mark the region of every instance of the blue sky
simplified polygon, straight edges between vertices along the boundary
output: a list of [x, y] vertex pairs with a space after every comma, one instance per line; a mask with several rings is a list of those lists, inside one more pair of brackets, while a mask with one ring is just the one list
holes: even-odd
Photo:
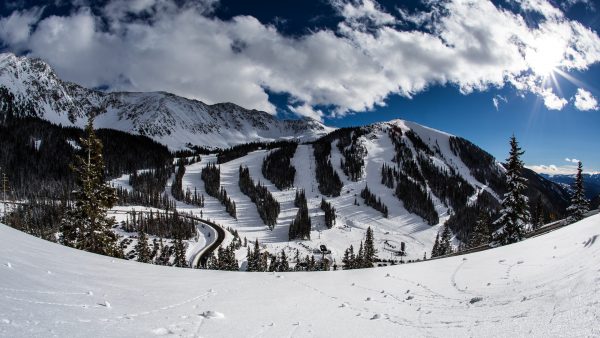
[[573, 159], [582, 160], [587, 171], [600, 171], [600, 115], [597, 100], [600, 96], [600, 39], [596, 33], [600, 27], [600, 6], [592, 0], [530, 0], [482, 1], [470, 4], [456, 0], [434, 2], [355, 0], [280, 1], [206, 0], [193, 1], [149, 0], [57, 1], [50, 3], [39, 1], [5, 1], [0, 8], [0, 39], [3, 51], [39, 57], [50, 63], [62, 77], [89, 87], [139, 91], [162, 90], [211, 103], [230, 101], [249, 108], [261, 109], [283, 117], [309, 116], [334, 126], [353, 126], [398, 118], [410, 120], [467, 138], [501, 159], [506, 158], [509, 136], [515, 133], [525, 151], [524, 161], [538, 170], [559, 173], [574, 170]]

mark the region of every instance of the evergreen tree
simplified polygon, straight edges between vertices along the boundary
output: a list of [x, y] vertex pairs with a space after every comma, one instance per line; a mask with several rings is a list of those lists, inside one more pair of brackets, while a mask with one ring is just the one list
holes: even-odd
[[522, 175], [523, 163], [519, 157], [524, 153], [519, 146], [514, 134], [510, 140], [510, 144], [511, 148], [506, 167], [507, 171], [506, 175], [507, 191], [503, 198], [499, 219], [494, 223], [501, 227], [498, 239], [501, 244], [508, 244], [517, 242], [522, 240], [530, 221], [527, 198], [525, 195], [526, 185], [526, 180]]
[[274, 255], [272, 255], [271, 258], [268, 270], [270, 272], [278, 271], [279, 263], [279, 261], [278, 256]]
[[358, 268], [362, 268], [366, 267], [367, 263], [364, 258], [364, 252], [363, 243], [361, 240], [359, 247], [358, 253], [354, 265]]
[[540, 194], [531, 208], [531, 216], [532, 230], [535, 230], [542, 226], [545, 222], [544, 217], [544, 207], [543, 209], [542, 198]]
[[174, 260], [173, 265], [177, 267], [186, 267], [187, 265], [185, 253], [186, 253], [185, 245], [180, 237], [179, 237], [175, 239], [174, 248], [175, 257]]
[[311, 224], [311, 220], [308, 213], [307, 201], [304, 190], [296, 191], [295, 203], [294, 201], [295, 206], [299, 208], [295, 218], [290, 224], [288, 232], [289, 240], [292, 240], [297, 238], [302, 239], [310, 239]]
[[278, 271], [282, 272], [289, 271], [289, 264], [284, 250], [282, 249], [281, 253], [280, 262], [280, 263], [278, 267]]
[[372, 264], [375, 263], [377, 251], [375, 248], [374, 243], [373, 231], [372, 231], [371, 227], [368, 227], [365, 238], [364, 253], [364, 259], [367, 266], [365, 267], [372, 267]]
[[138, 254], [138, 261], [144, 263], [149, 263], [152, 261], [151, 256], [150, 248], [149, 247], [147, 237], [145, 233], [141, 228], [138, 233], [138, 242], [136, 246], [136, 250]]
[[62, 239], [63, 244], [107, 256], [122, 257], [122, 251], [118, 244], [118, 236], [111, 229], [115, 219], [107, 217], [107, 210], [114, 206], [117, 199], [115, 190], [104, 182], [104, 162], [102, 152], [102, 143], [96, 135], [93, 126], [93, 118], [89, 118], [85, 131], [85, 137], [80, 139], [81, 154], [75, 156], [75, 162], [71, 167], [76, 175], [79, 188], [75, 194], [76, 198], [74, 207], [66, 213], [61, 225]]
[[325, 226], [330, 229], [335, 225], [336, 221], [336, 216], [335, 212], [336, 212], [335, 208], [328, 202], [323, 198], [322, 197], [321, 206], [320, 204], [321, 209], [325, 212]]
[[438, 248], [438, 252], [439, 256], [443, 256], [452, 253], [453, 251], [450, 241], [451, 239], [451, 232], [449, 226], [445, 225], [444, 224], [444, 228], [442, 232], [442, 235], [439, 242]]
[[583, 183], [582, 172], [582, 162], [579, 160], [578, 167], [574, 187], [574, 192], [571, 199], [571, 203], [567, 210], [569, 214], [567, 221], [571, 223], [576, 222], [584, 218], [589, 209], [589, 204], [585, 196]]
[[469, 239], [467, 245], [469, 248], [473, 248], [481, 246], [489, 243], [490, 235], [489, 229], [490, 219], [488, 212], [480, 209], [480, 213], [477, 221]]
[[439, 251], [439, 234], [440, 233], [436, 234], [436, 238], [432, 249], [431, 252], [430, 257], [434, 258], [435, 257], [440, 256]]

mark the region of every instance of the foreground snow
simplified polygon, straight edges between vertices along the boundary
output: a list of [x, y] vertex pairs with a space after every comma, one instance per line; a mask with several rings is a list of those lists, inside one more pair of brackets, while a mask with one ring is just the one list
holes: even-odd
[[288, 337], [395, 336], [600, 336], [600, 214], [585, 220], [554, 232], [513, 245], [474, 254], [407, 265], [375, 269], [317, 273], [245, 273], [196, 270], [147, 265], [90, 254], [53, 244], [0, 225], [0, 335], [10, 337], [57, 336], [99, 336], [140, 337], [156, 335], [226, 337]]

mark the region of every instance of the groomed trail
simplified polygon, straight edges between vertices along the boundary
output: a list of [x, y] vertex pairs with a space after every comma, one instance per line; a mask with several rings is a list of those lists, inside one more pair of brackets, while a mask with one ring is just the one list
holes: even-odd
[[494, 336], [575, 337], [600, 335], [600, 215], [595, 215], [575, 224], [511, 245], [476, 253], [413, 264], [373, 269], [327, 272], [287, 273], [250, 273], [184, 269], [144, 264], [91, 254], [47, 242], [0, 224], [0, 337], [87, 337], [91, 336], [124, 337], [172, 336], [191, 337], [320, 337], [361, 336], [393, 337], [404, 336]]

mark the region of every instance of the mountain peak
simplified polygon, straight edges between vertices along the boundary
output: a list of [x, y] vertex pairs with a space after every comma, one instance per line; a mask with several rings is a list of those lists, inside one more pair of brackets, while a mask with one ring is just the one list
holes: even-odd
[[282, 120], [266, 112], [245, 108], [230, 102], [208, 105], [200, 101], [182, 97], [164, 91], [152, 92], [106, 92], [90, 89], [60, 79], [49, 65], [40, 59], [17, 56], [11, 53], [2, 53], [0, 57], [0, 87], [5, 87], [12, 97], [2, 97], [1, 100], [12, 100], [16, 115], [36, 116], [57, 124], [82, 127], [85, 123], [88, 114], [93, 111], [103, 111], [96, 118], [95, 127], [115, 129], [148, 136], [174, 149], [184, 148], [189, 144], [212, 148], [220, 148], [253, 141], [271, 141], [282, 139], [312, 140], [334, 129], [312, 119]]

